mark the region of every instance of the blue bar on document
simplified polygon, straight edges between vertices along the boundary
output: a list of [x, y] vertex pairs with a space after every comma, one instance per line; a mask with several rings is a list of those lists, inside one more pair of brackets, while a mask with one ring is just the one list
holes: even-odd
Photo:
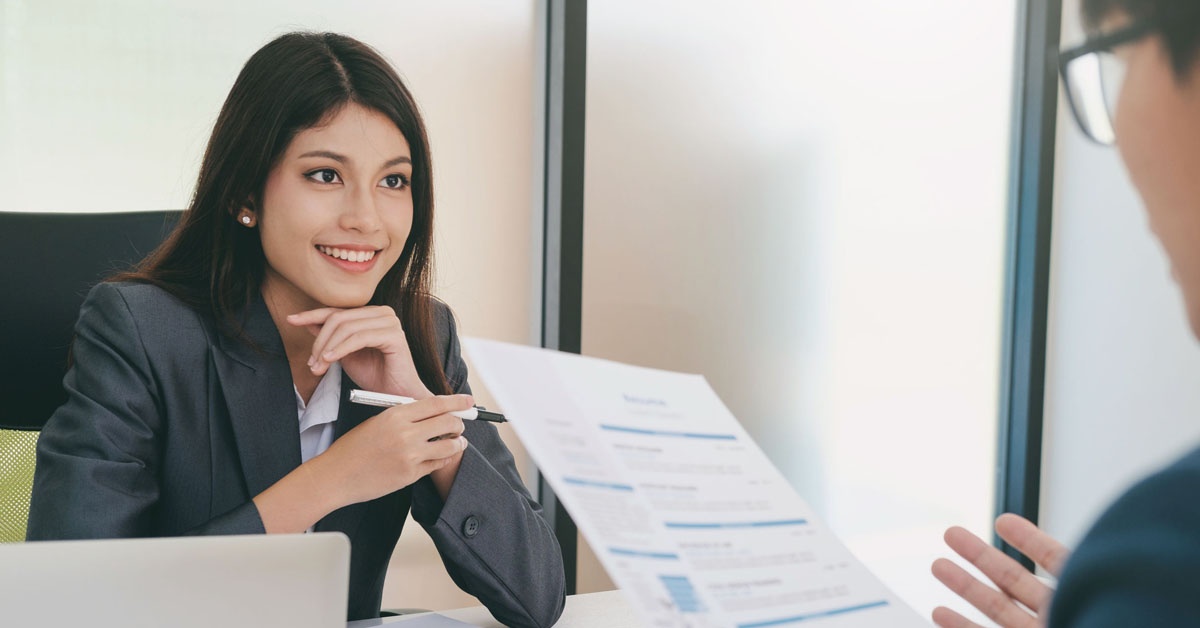
[[729, 434], [712, 434], [658, 430], [603, 424], [599, 425], [603, 430], [646, 435], [715, 440], [736, 440], [736, 436]]
[[565, 483], [579, 486], [584, 486], [609, 489], [623, 491], [633, 491], [634, 487], [629, 485], [582, 479], [570, 477], [564, 477], [563, 480]]
[[819, 619], [887, 606], [889, 602], [885, 600], [875, 602], [817, 612], [772, 620], [741, 624], [738, 624], [737, 628], [764, 628], [802, 622], [814, 619]]
[[688, 578], [684, 576], [675, 576], [659, 575], [660, 579], [666, 588], [673, 602], [681, 612], [690, 613], [703, 613], [706, 609], [697, 596], [695, 589]]
[[789, 526], [807, 525], [807, 519], [792, 519], [790, 520], [764, 521], [752, 522], [708, 522], [698, 523], [676, 522], [665, 522], [665, 526], [669, 528], [680, 529], [712, 529], [735, 528], [755, 528]]
[[632, 550], [621, 548], [613, 548], [611, 547], [607, 550], [614, 555], [657, 559], [670, 560], [680, 560], [677, 554], [665, 552], [656, 552]]

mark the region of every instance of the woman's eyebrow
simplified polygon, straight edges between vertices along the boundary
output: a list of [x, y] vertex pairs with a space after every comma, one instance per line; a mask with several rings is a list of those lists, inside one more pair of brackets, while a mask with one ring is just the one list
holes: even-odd
[[313, 150], [299, 155], [298, 158], [319, 157], [328, 158], [343, 164], [350, 163], [352, 160], [348, 157], [331, 151], [323, 150]]
[[381, 169], [391, 168], [392, 167], [401, 164], [410, 164], [411, 166], [412, 161], [409, 156], [399, 156], [385, 162], [381, 167]]
[[[315, 150], [300, 154], [297, 158], [319, 157], [331, 159], [343, 164], [348, 164], [354, 161], [347, 156], [327, 150]], [[405, 154], [391, 159], [382, 164], [381, 169], [389, 168], [401, 164], [412, 164], [411, 158]]]

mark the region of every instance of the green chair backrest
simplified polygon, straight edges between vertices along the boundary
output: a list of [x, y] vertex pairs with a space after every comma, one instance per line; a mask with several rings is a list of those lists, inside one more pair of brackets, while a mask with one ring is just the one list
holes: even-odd
[[22, 542], [25, 540], [36, 457], [36, 444], [40, 432], [0, 429], [0, 543]]

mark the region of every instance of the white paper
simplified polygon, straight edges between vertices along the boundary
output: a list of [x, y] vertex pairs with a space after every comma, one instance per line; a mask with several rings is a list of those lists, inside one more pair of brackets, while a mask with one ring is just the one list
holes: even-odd
[[651, 626], [762, 628], [795, 625], [830, 627], [887, 627], [928, 626], [849, 553], [777, 471], [701, 376], [636, 367], [603, 360], [468, 337], [463, 341], [474, 368], [610, 575]]
[[380, 626], [396, 624], [402, 628], [473, 628], [472, 624], [465, 623], [436, 613], [422, 613], [418, 614], [385, 617], [351, 621], [347, 622], [347, 628], [376, 628]]

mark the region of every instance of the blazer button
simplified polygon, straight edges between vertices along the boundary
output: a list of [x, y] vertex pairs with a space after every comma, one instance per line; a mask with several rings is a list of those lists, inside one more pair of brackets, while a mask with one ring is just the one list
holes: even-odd
[[473, 515], [466, 518], [463, 524], [463, 534], [468, 538], [474, 538], [478, 532], [479, 526], [479, 519]]

